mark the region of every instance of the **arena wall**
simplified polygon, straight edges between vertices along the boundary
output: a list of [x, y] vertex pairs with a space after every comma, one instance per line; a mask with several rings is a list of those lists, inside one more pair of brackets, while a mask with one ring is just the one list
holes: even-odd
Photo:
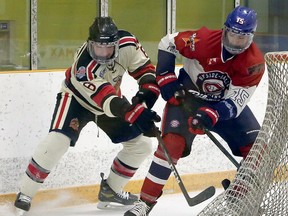
[[[47, 134], [55, 103], [56, 95], [64, 78], [64, 70], [54, 70], [52, 71], [34, 71], [0, 72], [0, 96], [1, 100], [0, 123], [0, 203], [9, 201], [14, 199], [19, 187], [19, 182], [37, 145]], [[93, 201], [97, 200], [97, 193], [100, 181], [100, 172], [108, 174], [110, 166], [117, 152], [121, 149], [121, 145], [114, 145], [109, 139], [92, 121], [83, 130], [75, 148], [70, 149], [52, 171], [37, 196], [39, 200], [53, 197], [60, 192], [76, 194], [80, 201], [87, 200]], [[178, 172], [182, 175], [188, 190], [199, 190], [205, 186], [214, 185], [219, 188], [221, 180], [226, 177], [233, 178], [235, 171], [235, 167], [206, 136], [197, 136], [193, 145], [192, 152], [189, 156], [180, 160], [177, 165]], [[267, 72], [262, 80], [261, 84], [249, 104], [260, 123], [263, 121], [266, 104], [268, 83]], [[142, 182], [146, 174], [152, 159], [152, 155], [146, 159], [126, 189], [139, 194]], [[137, 90], [136, 81], [127, 75], [123, 77], [122, 92], [129, 100]], [[172, 176], [165, 188], [166, 193], [180, 192], [177, 183]], [[161, 115], [165, 102], [160, 97], [153, 109]], [[219, 137], [215, 135], [222, 144], [227, 147], [226, 143]], [[152, 138], [155, 150], [157, 145], [157, 140]], [[236, 158], [239, 162], [241, 158]]]

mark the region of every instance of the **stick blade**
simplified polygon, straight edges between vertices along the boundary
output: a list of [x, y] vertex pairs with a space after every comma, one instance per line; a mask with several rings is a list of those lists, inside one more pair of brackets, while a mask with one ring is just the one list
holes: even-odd
[[207, 188], [195, 196], [189, 199], [189, 203], [188, 201], [189, 206], [194, 206], [199, 204], [207, 200], [213, 196], [214, 196], [214, 195], [216, 191], [215, 187], [213, 186], [211, 186]]

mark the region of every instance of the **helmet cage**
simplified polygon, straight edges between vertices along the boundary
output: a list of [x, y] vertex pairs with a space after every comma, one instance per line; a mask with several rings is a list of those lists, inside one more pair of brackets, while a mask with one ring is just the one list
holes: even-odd
[[[113, 61], [118, 57], [119, 49], [119, 42], [118, 40], [113, 42], [103, 43], [97, 42], [90, 40], [88, 40], [88, 50], [90, 55], [97, 63], [102, 64], [112, 64]], [[109, 51], [112, 47], [113, 49], [113, 55], [109, 54]], [[99, 55], [98, 49], [100, 51], [101, 49], [101, 54]]]
[[249, 32], [251, 33], [246, 33], [224, 26], [224, 28], [222, 34], [222, 41], [223, 45], [228, 52], [234, 55], [237, 54], [239, 54], [245, 51], [251, 44], [253, 40], [254, 34], [255, 33]]

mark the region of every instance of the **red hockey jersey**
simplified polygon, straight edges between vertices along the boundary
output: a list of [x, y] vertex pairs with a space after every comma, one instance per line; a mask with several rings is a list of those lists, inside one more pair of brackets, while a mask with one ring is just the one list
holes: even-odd
[[210, 30], [203, 26], [200, 30], [179, 32], [173, 34], [169, 34], [162, 38], [159, 44], [159, 50], [158, 61], [156, 74], [175, 71], [175, 57], [179, 56], [183, 58], [183, 67], [193, 85], [193, 89], [201, 94], [205, 100], [216, 101], [231, 99], [237, 108], [237, 117], [246, 105], [254, 92], [262, 77], [265, 70], [265, 63], [263, 55], [254, 42], [250, 47], [242, 53], [237, 55], [232, 55], [223, 48], [221, 40], [222, 34], [222, 30]]

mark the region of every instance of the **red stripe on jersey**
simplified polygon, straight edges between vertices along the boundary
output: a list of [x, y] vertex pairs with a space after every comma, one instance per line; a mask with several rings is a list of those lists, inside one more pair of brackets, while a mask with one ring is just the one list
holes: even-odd
[[55, 129], [58, 129], [59, 126], [64, 112], [68, 99], [68, 95], [70, 94], [66, 93], [65, 94], [62, 101], [61, 102], [59, 108], [60, 112], [57, 118], [55, 126]]
[[135, 43], [136, 45], [137, 41], [136, 38], [132, 37], [124, 37], [120, 39], [119, 44], [120, 45], [130, 42]]
[[67, 81], [69, 81], [71, 77], [71, 67], [69, 67], [65, 72], [65, 76]]
[[87, 70], [87, 76], [89, 80], [93, 80], [94, 79], [92, 71], [96, 68], [95, 67], [97, 64], [95, 60], [91, 61], [88, 65]]
[[130, 75], [135, 79], [136, 79], [140, 78], [143, 74], [148, 73], [155, 74], [155, 67], [150, 63], [146, 65], [144, 66], [146, 67], [144, 67], [137, 71], [138, 70], [131, 72], [129, 70], [129, 75]]
[[110, 84], [106, 83], [107, 84], [102, 85], [102, 87], [92, 98], [92, 99], [96, 104], [102, 108], [102, 107], [104, 101], [102, 100], [108, 96], [106, 95], [117, 95], [115, 88]]

